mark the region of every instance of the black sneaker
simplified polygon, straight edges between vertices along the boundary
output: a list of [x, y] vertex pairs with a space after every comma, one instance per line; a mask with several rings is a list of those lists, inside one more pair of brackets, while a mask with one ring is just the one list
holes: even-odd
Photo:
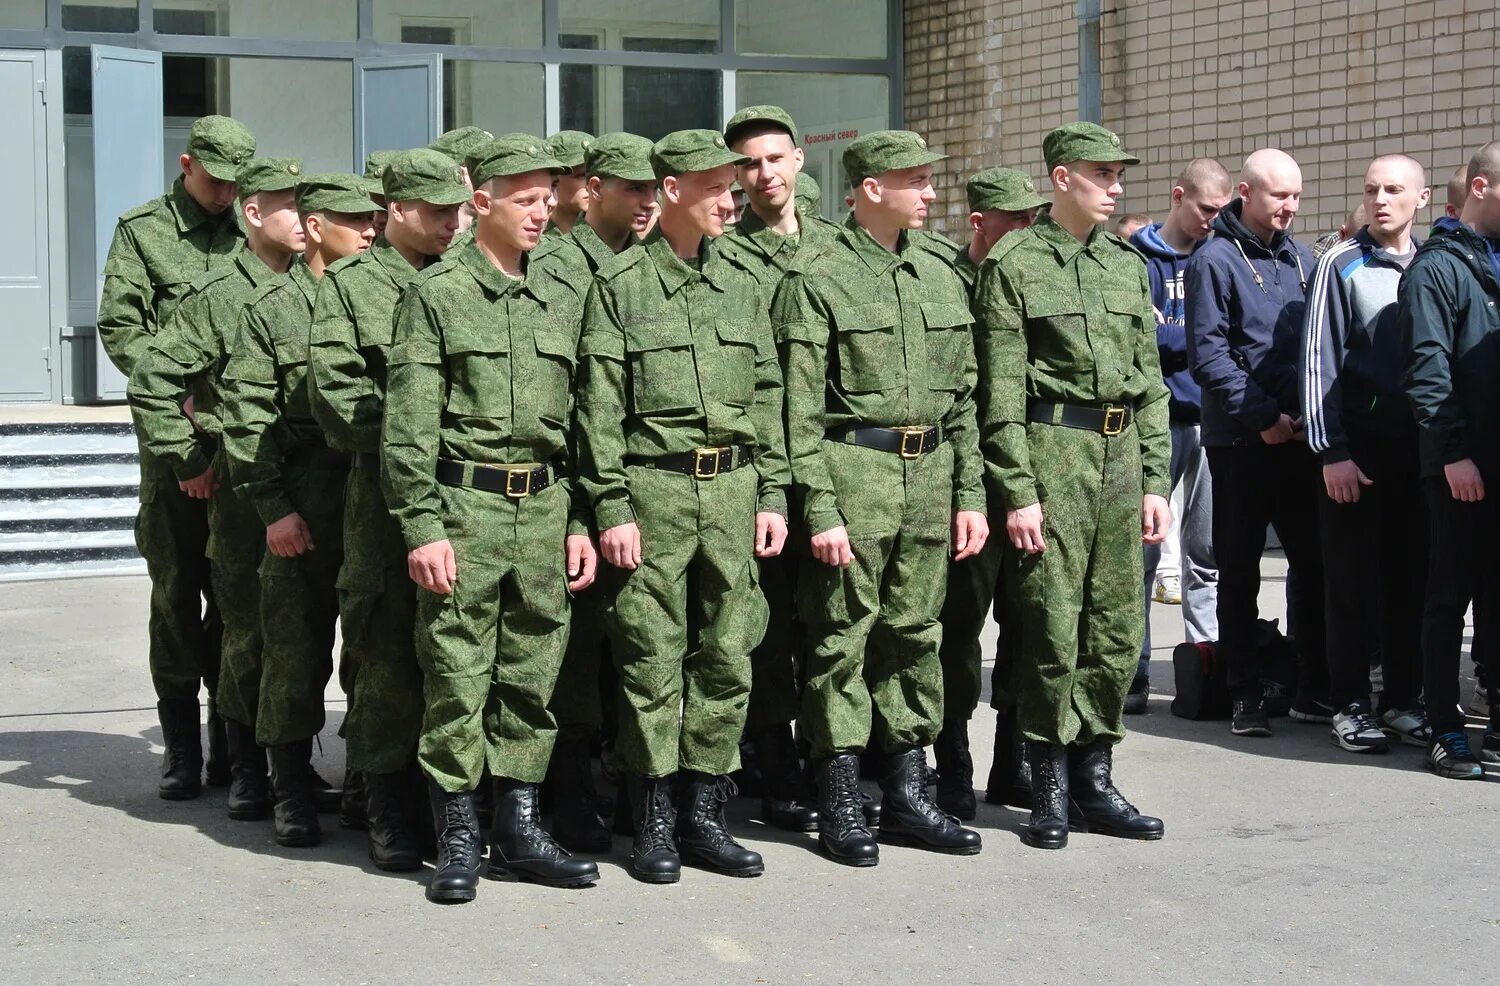
[[1313, 724], [1331, 724], [1335, 711], [1333, 707], [1324, 702], [1299, 693], [1293, 701], [1288, 712], [1288, 716], [1295, 721]]
[[1129, 715], [1145, 714], [1149, 711], [1148, 704], [1149, 692], [1149, 679], [1142, 677], [1136, 677], [1133, 681], [1125, 698], [1123, 709], [1124, 714]]
[[1479, 755], [1481, 760], [1500, 765], [1500, 730], [1493, 722], [1483, 738]]
[[1233, 715], [1231, 729], [1232, 734], [1239, 736], [1256, 737], [1268, 737], [1272, 735], [1266, 710], [1264, 696], [1258, 693], [1236, 698], [1233, 703]]
[[1456, 731], [1442, 734], [1435, 737], [1429, 749], [1426, 761], [1428, 768], [1439, 776], [1452, 779], [1483, 779], [1483, 767], [1472, 751], [1464, 733]]

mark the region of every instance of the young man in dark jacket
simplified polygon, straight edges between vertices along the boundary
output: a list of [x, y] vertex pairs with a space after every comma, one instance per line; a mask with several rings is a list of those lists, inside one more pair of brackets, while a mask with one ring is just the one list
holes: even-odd
[[[1211, 483], [1200, 435], [1201, 389], [1192, 376], [1188, 361], [1186, 331], [1185, 274], [1190, 255], [1210, 237], [1216, 217], [1232, 195], [1231, 177], [1221, 164], [1209, 157], [1190, 160], [1172, 188], [1168, 217], [1164, 223], [1148, 225], [1136, 232], [1129, 242], [1146, 258], [1148, 279], [1156, 318], [1156, 340], [1163, 376], [1170, 393], [1169, 411], [1172, 445], [1171, 482], [1174, 489], [1182, 483], [1182, 509], [1175, 522], [1180, 547], [1183, 618], [1187, 642], [1208, 644], [1218, 639], [1217, 598], [1218, 573], [1213, 552]], [[1162, 553], [1160, 544], [1145, 547], [1144, 583], [1148, 615], [1139, 668], [1126, 699], [1126, 714], [1145, 713], [1149, 691], [1149, 664], [1151, 652], [1150, 601]]]
[[[1496, 348], [1500, 341], [1500, 140], [1485, 145], [1471, 160], [1460, 226], [1439, 228], [1417, 253], [1399, 289], [1397, 320], [1406, 342], [1405, 392], [1416, 414], [1421, 470], [1430, 515], [1429, 576], [1422, 631], [1424, 685], [1433, 737], [1426, 762], [1441, 777], [1481, 780], [1483, 771], [1464, 734], [1456, 681], [1466, 612], [1472, 600], [1475, 616], [1473, 654], [1492, 683], [1498, 678], [1492, 651], [1500, 602], [1500, 570], [1494, 563], [1500, 548], [1500, 509], [1485, 487], [1500, 481], [1500, 441], [1494, 423], [1500, 411], [1500, 390], [1496, 386]], [[1500, 762], [1500, 719], [1492, 703], [1482, 749], [1486, 758]]]
[[1303, 440], [1296, 368], [1307, 285], [1315, 267], [1309, 249], [1293, 240], [1288, 230], [1300, 205], [1301, 172], [1293, 158], [1276, 149], [1262, 149], [1247, 157], [1237, 188], [1239, 198], [1221, 211], [1214, 224], [1215, 236], [1191, 256], [1185, 276], [1188, 357], [1192, 375], [1202, 388], [1202, 443], [1206, 447], [1214, 491], [1213, 536], [1219, 571], [1219, 651], [1225, 660], [1233, 702], [1233, 733], [1244, 736], [1270, 736], [1259, 655], [1255, 644], [1260, 568], [1267, 524], [1274, 525], [1297, 577], [1291, 595], [1301, 674], [1290, 715], [1302, 721], [1329, 722], [1322, 597], [1323, 577], [1316, 509], [1318, 463]]
[[[1386, 752], [1388, 732], [1403, 741], [1425, 747], [1432, 738], [1420, 700], [1420, 624], [1427, 565], [1422, 540], [1397, 533], [1420, 528], [1426, 518], [1419, 477], [1416, 427], [1399, 385], [1405, 357], [1396, 320], [1397, 288], [1418, 247], [1411, 234], [1415, 215], [1430, 200], [1423, 166], [1406, 155], [1386, 155], [1373, 161], [1365, 174], [1362, 209], [1368, 222], [1320, 258], [1308, 297], [1300, 372], [1303, 414], [1309, 447], [1321, 457], [1324, 491], [1318, 499], [1326, 582], [1326, 614], [1333, 740], [1350, 752]], [[1368, 625], [1372, 624], [1385, 672], [1379, 720], [1371, 710]]]

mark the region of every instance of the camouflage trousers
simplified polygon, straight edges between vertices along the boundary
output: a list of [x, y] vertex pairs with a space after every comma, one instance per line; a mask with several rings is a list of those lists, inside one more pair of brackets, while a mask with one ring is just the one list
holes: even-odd
[[632, 465], [628, 470], [631, 498], [642, 536], [642, 564], [634, 571], [611, 570], [607, 577], [611, 594], [607, 622], [623, 694], [616, 750], [624, 767], [635, 774], [662, 778], [683, 769], [721, 775], [739, 769], [739, 743], [744, 727], [751, 681], [750, 654], [766, 630], [767, 608], [758, 584], [759, 568], [752, 549], [758, 477], [753, 467], [745, 466], [705, 481], [664, 470]]
[[284, 467], [290, 498], [309, 528], [314, 549], [291, 559], [267, 553], [260, 564], [263, 664], [257, 733], [260, 745], [273, 746], [308, 739], [320, 732], [325, 722], [324, 693], [332, 674], [336, 624], [339, 615], [336, 582], [342, 561], [342, 499], [347, 469], [293, 462]]
[[544, 778], [556, 736], [556, 722], [548, 708], [567, 644], [568, 626], [565, 543], [570, 501], [565, 483], [555, 483], [539, 493], [519, 499], [473, 488], [442, 486], [443, 523], [456, 557], [457, 581], [448, 596], [418, 590], [415, 648], [423, 676], [425, 701], [419, 751], [421, 767], [444, 791], [476, 790], [486, 769], [493, 776], [539, 784]]
[[1034, 556], [1016, 552], [1007, 571], [1016, 618], [1014, 684], [1023, 739], [1056, 744], [1085, 744], [1098, 740], [1117, 741], [1124, 736], [1123, 702], [1138, 663], [1144, 627], [1142, 584], [1141, 517], [1143, 476], [1138, 434], [1133, 424], [1116, 437], [1058, 425], [1034, 423], [1027, 426], [1030, 457], [1042, 497], [1044, 552]]
[[851, 543], [854, 559], [846, 570], [809, 560], [803, 568], [800, 597], [807, 630], [807, 678], [803, 695], [803, 721], [814, 759], [863, 750], [872, 740], [887, 753], [932, 743], [943, 719], [942, 671], [938, 654], [941, 631], [939, 621], [950, 565], [953, 450], [947, 443], [919, 459], [907, 460], [887, 452], [825, 440], [823, 450]]
[[606, 648], [604, 622], [606, 602], [603, 591], [598, 587], [591, 587], [574, 598], [570, 614], [570, 628], [567, 646], [549, 708], [555, 719], [559, 735], [582, 742], [599, 735], [603, 725], [600, 673]]
[[149, 668], [157, 697], [162, 700], [195, 698], [205, 682], [212, 697], [219, 676], [221, 623], [206, 553], [208, 537], [208, 513], [206, 501], [192, 499], [182, 492], [170, 468], [140, 449], [140, 502], [134, 529], [136, 546], [145, 560], [151, 583], [149, 610]]
[[422, 720], [422, 678], [413, 640], [418, 588], [409, 579], [404, 543], [398, 526], [386, 508], [378, 470], [356, 467], [350, 471], [344, 499], [344, 559], [337, 582], [344, 651], [339, 675], [349, 702], [343, 729], [349, 766], [356, 770], [382, 774], [395, 773], [415, 761]]
[[[215, 700], [221, 715], [247, 726], [256, 724], [262, 670], [261, 595], [259, 567], [266, 550], [265, 527], [257, 512], [225, 482], [209, 502], [210, 537], [207, 551], [213, 566], [213, 582], [223, 622], [221, 668]], [[224, 467], [222, 457], [216, 468]]]

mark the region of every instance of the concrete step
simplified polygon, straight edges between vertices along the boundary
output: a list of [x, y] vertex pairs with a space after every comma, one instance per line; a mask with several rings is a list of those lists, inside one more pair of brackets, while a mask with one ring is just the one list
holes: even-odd
[[0, 496], [28, 491], [52, 491], [65, 489], [134, 488], [139, 486], [139, 467], [133, 462], [99, 463], [80, 462], [66, 465], [38, 465], [0, 466]]
[[39, 559], [28, 562], [13, 562], [0, 566], [0, 582], [6, 582], [85, 577], [95, 577], [129, 575], [143, 575], [147, 572], [145, 562], [132, 550], [131, 554], [102, 555], [97, 557], [75, 558], [60, 561]]
[[91, 497], [45, 500], [0, 500], [0, 532], [57, 532], [132, 529], [139, 504], [134, 496]]
[[75, 555], [79, 553], [92, 553], [126, 547], [134, 550], [135, 543], [133, 529], [115, 527], [99, 530], [63, 531], [46, 532], [33, 530], [7, 531], [0, 530], [0, 557], [22, 555], [42, 557], [52, 555]]
[[125, 431], [110, 433], [86, 433], [78, 434], [43, 432], [28, 432], [7, 435], [0, 431], [0, 458], [7, 457], [62, 455], [113, 455], [124, 454], [135, 456], [139, 450], [133, 433]]

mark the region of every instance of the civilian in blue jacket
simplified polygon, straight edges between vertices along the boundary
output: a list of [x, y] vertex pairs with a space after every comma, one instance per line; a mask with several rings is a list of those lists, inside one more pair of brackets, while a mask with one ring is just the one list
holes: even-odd
[[[1190, 255], [1210, 237], [1216, 216], [1232, 196], [1232, 181], [1226, 169], [1212, 158], [1190, 160], [1173, 186], [1167, 221], [1146, 226], [1131, 236], [1130, 243], [1146, 257], [1149, 286], [1156, 315], [1156, 340], [1163, 376], [1170, 393], [1169, 411], [1172, 446], [1170, 473], [1173, 488], [1181, 484], [1183, 509], [1175, 522], [1180, 548], [1183, 616], [1187, 642], [1208, 644], [1218, 640], [1217, 595], [1218, 573], [1213, 553], [1211, 483], [1200, 437], [1200, 388], [1189, 370], [1186, 333], [1185, 274]], [[1138, 672], [1126, 698], [1125, 713], [1136, 714], [1147, 711], [1151, 646], [1150, 622], [1148, 618]], [[1161, 545], [1146, 545], [1144, 569], [1148, 617], [1152, 590], [1161, 554]]]
[[[1403, 388], [1415, 412], [1422, 475], [1430, 517], [1429, 575], [1422, 630], [1424, 686], [1433, 737], [1427, 756], [1428, 767], [1441, 777], [1482, 780], [1483, 770], [1464, 733], [1457, 682], [1466, 610], [1472, 601], [1475, 616], [1473, 656], [1490, 684], [1499, 680], [1496, 653], [1500, 595], [1500, 504], [1494, 491], [1500, 487], [1500, 301], [1500, 140], [1485, 145], [1471, 160], [1467, 170], [1468, 190], [1457, 227], [1445, 223], [1423, 244], [1404, 277], [1398, 293], [1398, 324], [1407, 347]], [[1491, 702], [1489, 727], [1482, 743], [1483, 758], [1500, 762], [1500, 710]]]
[[1323, 612], [1323, 573], [1317, 520], [1318, 462], [1303, 440], [1298, 381], [1298, 357], [1307, 285], [1315, 268], [1309, 249], [1293, 240], [1289, 230], [1300, 204], [1302, 178], [1295, 160], [1278, 149], [1262, 149], [1246, 158], [1237, 188], [1239, 198], [1221, 211], [1214, 224], [1215, 236], [1191, 255], [1185, 277], [1188, 357], [1192, 375], [1202, 389], [1201, 434], [1212, 476], [1214, 549], [1219, 568], [1219, 652], [1225, 661], [1233, 702], [1232, 733], [1243, 736], [1270, 736], [1260, 658], [1255, 644], [1260, 568], [1267, 524], [1274, 525], [1296, 577], [1291, 593], [1300, 675], [1290, 714], [1298, 720], [1330, 723], [1333, 710], [1328, 707]]
[[[1423, 529], [1427, 520], [1419, 476], [1417, 430], [1400, 385], [1405, 360], [1396, 311], [1397, 288], [1418, 247], [1411, 233], [1417, 211], [1431, 198], [1422, 165], [1406, 155], [1386, 155], [1373, 161], [1365, 174], [1362, 207], [1367, 223], [1320, 257], [1307, 302], [1300, 373], [1305, 431], [1310, 448], [1321, 457], [1324, 490], [1319, 505], [1325, 575], [1327, 639], [1334, 741], [1351, 752], [1386, 752], [1388, 732], [1408, 743], [1426, 748], [1432, 737], [1421, 702], [1420, 631], [1427, 567], [1425, 543], [1398, 532]], [[1371, 708], [1369, 631], [1374, 630], [1385, 671], [1379, 719]]]

